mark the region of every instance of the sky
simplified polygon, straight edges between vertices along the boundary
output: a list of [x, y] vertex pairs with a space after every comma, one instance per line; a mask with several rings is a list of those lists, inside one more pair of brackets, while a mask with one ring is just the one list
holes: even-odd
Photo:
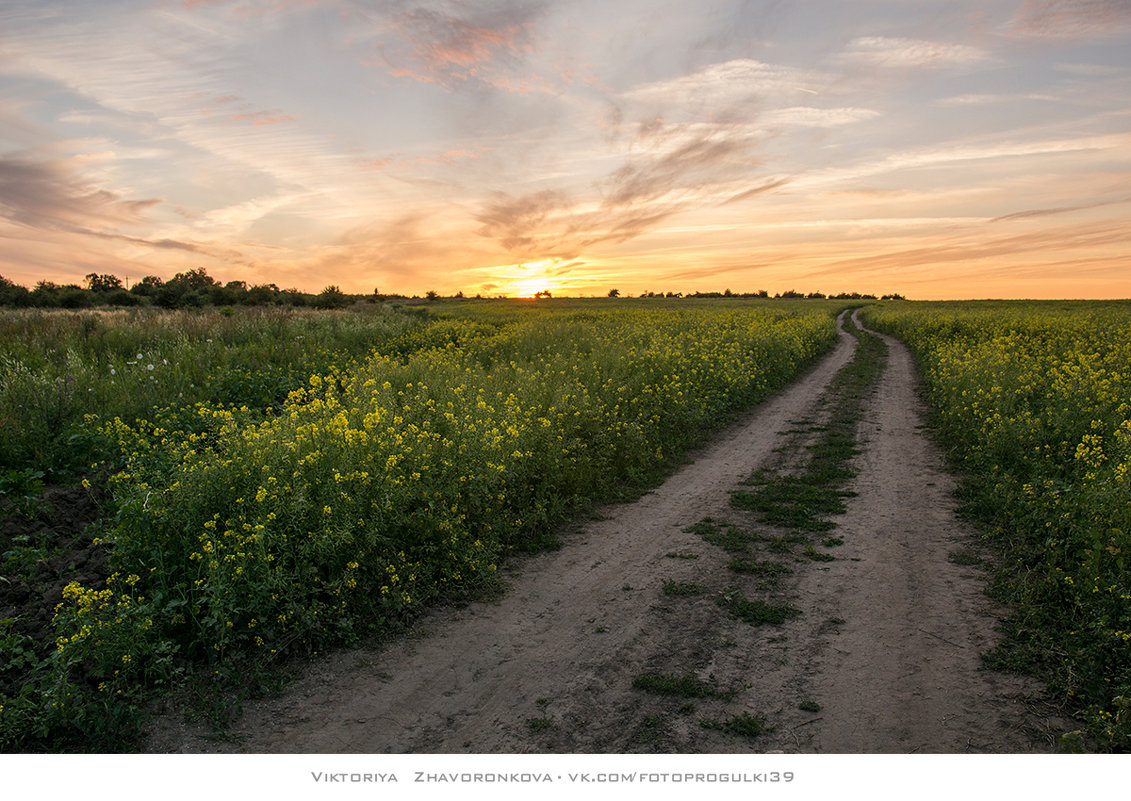
[[330, 284], [352, 293], [529, 295], [546, 289], [556, 296], [723, 291], [899, 293], [911, 299], [1131, 297], [1131, 0], [404, 0], [0, 0], [0, 275], [31, 288], [39, 280], [79, 284], [92, 271], [132, 281], [204, 267], [214, 278], [317, 292]]

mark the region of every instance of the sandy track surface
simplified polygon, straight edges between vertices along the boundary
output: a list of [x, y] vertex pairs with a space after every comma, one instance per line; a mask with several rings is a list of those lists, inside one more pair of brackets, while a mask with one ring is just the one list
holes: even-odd
[[[614, 505], [564, 535], [561, 550], [514, 561], [504, 573], [510, 589], [500, 601], [434, 611], [421, 619], [409, 638], [378, 648], [345, 650], [313, 665], [281, 696], [250, 705], [225, 742], [212, 741], [182, 724], [162, 723], [150, 738], [149, 751], [292, 753], [744, 752], [899, 752], [1030, 751], [1050, 748], [1030, 734], [1043, 726], [1021, 701], [1036, 689], [1010, 677], [979, 671], [979, 655], [992, 644], [994, 619], [983, 592], [985, 575], [947, 560], [969, 534], [954, 516], [950, 481], [924, 432], [912, 363], [903, 346], [891, 340], [888, 367], [862, 427], [863, 445], [854, 497], [836, 532], [845, 541], [831, 562], [799, 564], [777, 592], [803, 613], [781, 626], [752, 627], [727, 615], [715, 600], [744, 581], [726, 569], [727, 554], [686, 529], [706, 517], [756, 526], [751, 517], [730, 507], [730, 493], [755, 470], [781, 463], [798, 447], [796, 422], [820, 418], [822, 393], [854, 351], [854, 339], [843, 333], [835, 350], [785, 390], [725, 431], [661, 486], [633, 503]], [[720, 690], [714, 697], [689, 699], [653, 695], [632, 687], [634, 678], [645, 672], [692, 674]], [[744, 712], [764, 718], [769, 730], [752, 739], [714, 725]], [[673, 597], [662, 592], [665, 581], [695, 581], [707, 591], [697, 597]], [[797, 708], [805, 700], [820, 705], [816, 713]]]

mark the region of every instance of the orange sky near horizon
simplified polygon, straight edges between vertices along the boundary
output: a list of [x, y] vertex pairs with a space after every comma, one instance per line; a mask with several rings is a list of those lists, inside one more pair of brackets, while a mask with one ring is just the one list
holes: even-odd
[[216, 279], [318, 291], [330, 284], [352, 293], [531, 295], [545, 289], [558, 296], [710, 291], [898, 293], [913, 299], [1131, 298], [1131, 4], [1106, 0], [889, 1], [781, 3], [731, 0], [599, 3], [592, 0], [398, 0], [376, 6], [356, 0], [106, 0], [8, 0], [0, 15], [0, 275], [31, 288], [38, 280], [80, 284], [91, 271], [135, 280], [203, 267]]

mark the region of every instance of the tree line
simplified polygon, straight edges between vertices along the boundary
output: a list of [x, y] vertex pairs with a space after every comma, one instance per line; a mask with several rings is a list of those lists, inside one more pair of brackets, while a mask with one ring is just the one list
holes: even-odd
[[209, 275], [203, 267], [176, 274], [172, 279], [166, 280], [156, 276], [147, 276], [127, 287], [119, 277], [111, 274], [87, 274], [84, 285], [70, 284], [61, 285], [42, 279], [31, 290], [0, 275], [0, 306], [44, 308], [87, 308], [97, 306], [127, 307], [152, 306], [171, 309], [212, 306], [249, 306], [280, 305], [300, 307], [339, 308], [350, 305], [362, 299], [385, 299], [382, 295], [361, 296], [344, 293], [336, 286], [327, 286], [319, 294], [309, 294], [293, 288], [282, 289], [273, 283], [249, 285], [244, 281], [221, 282]]
[[[84, 285], [72, 284], [61, 285], [41, 279], [31, 290], [0, 275], [0, 306], [13, 307], [78, 309], [98, 306], [123, 307], [153, 306], [170, 309], [201, 307], [262, 306], [273, 305], [329, 309], [342, 308], [360, 302], [379, 302], [391, 299], [408, 299], [404, 294], [381, 294], [376, 288], [372, 295], [343, 293], [336, 285], [326, 286], [320, 293], [312, 294], [291, 288], [281, 289], [274, 283], [249, 285], [244, 281], [221, 282], [209, 275], [203, 267], [178, 273], [169, 280], [150, 275], [128, 286], [116, 275], [91, 273], [86, 276]], [[854, 292], [825, 295], [819, 292], [802, 293], [791, 290], [771, 295], [765, 290], [737, 294], [728, 289], [722, 292], [641, 292], [639, 298], [750, 298], [875, 300], [878, 296]], [[433, 289], [425, 294], [426, 301], [439, 301], [443, 297]], [[535, 294], [535, 300], [549, 300], [552, 292], [545, 290]], [[879, 300], [903, 300], [900, 294], [885, 294]], [[623, 297], [618, 289], [608, 291], [608, 298]], [[457, 292], [452, 298], [464, 299], [464, 292]]]

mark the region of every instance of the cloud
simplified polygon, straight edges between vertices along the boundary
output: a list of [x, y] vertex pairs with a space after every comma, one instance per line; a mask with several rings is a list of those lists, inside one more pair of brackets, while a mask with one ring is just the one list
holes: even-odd
[[1131, 196], [1118, 199], [1081, 204], [1070, 206], [1041, 209], [1034, 209], [1017, 212], [993, 218], [989, 222], [997, 222], [1050, 216], [1120, 204], [1131, 202]]
[[74, 166], [77, 159], [62, 159], [38, 161], [3, 156], [0, 160], [0, 210], [5, 218], [30, 227], [83, 233], [141, 222], [144, 211], [162, 202], [158, 199], [125, 200], [113, 192], [96, 188], [76, 174]]
[[848, 166], [815, 170], [800, 176], [794, 182], [796, 186], [805, 188], [842, 184], [863, 178], [909, 170], [951, 166], [966, 162], [1037, 156], [1111, 151], [1122, 152], [1131, 144], [1131, 134], [1117, 133], [1113, 134], [1060, 139], [1003, 141], [998, 143], [940, 145], [896, 153], [879, 159]]
[[[475, 218], [483, 225], [479, 232], [483, 236], [498, 239], [506, 250], [524, 252], [532, 250], [536, 245], [549, 217], [556, 213], [570, 209], [571, 201], [563, 192], [552, 190], [543, 190], [515, 198], [504, 192], [495, 192]], [[560, 236], [555, 236], [555, 243], [545, 243], [553, 247], [560, 245]]]
[[633, 149], [624, 155], [620, 166], [599, 177], [592, 186], [596, 193], [545, 189], [516, 196], [501, 192], [493, 193], [476, 216], [482, 236], [496, 239], [505, 249], [529, 260], [553, 257], [568, 259], [597, 244], [620, 244], [648, 232], [673, 215], [699, 205], [739, 200], [781, 185], [785, 180], [776, 180], [751, 189], [749, 176], [761, 163], [750, 152], [756, 141], [748, 125], [701, 124], [665, 125], [642, 133]]
[[703, 185], [731, 179], [734, 168], [749, 168], [754, 161], [745, 154], [752, 143], [743, 132], [723, 129], [703, 131], [676, 143], [674, 147], [634, 159], [609, 175], [605, 182], [606, 193], [603, 206], [612, 208], [650, 202], [680, 190], [692, 190]]
[[512, 2], [485, 7], [473, 4], [448, 11], [419, 7], [401, 12], [391, 23], [392, 36], [381, 45], [382, 58], [391, 75], [451, 88], [468, 83], [487, 84], [510, 91], [524, 92], [548, 84], [532, 75], [522, 79], [513, 73], [514, 69], [534, 48], [534, 22], [541, 12], [541, 4]]
[[1131, 3], [1126, 0], [1026, 0], [1005, 26], [1005, 35], [1020, 38], [1068, 40], [1104, 37], [1124, 33], [1131, 29]]
[[429, 155], [421, 154], [413, 155], [399, 154], [368, 159], [358, 163], [358, 167], [365, 169], [384, 170], [391, 170], [409, 172], [425, 168], [459, 164], [466, 161], [473, 161], [480, 158], [481, 150], [456, 147], [443, 152]]
[[608, 96], [612, 108], [604, 126], [607, 159], [620, 162], [593, 180], [588, 188], [542, 189], [524, 194], [496, 193], [484, 202], [476, 218], [481, 236], [492, 238], [518, 257], [530, 260], [550, 257], [571, 258], [597, 245], [618, 245], [649, 232], [674, 215], [699, 207], [740, 202], [784, 186], [790, 178], [758, 175], [764, 164], [757, 150], [770, 136], [788, 128], [831, 128], [875, 118], [878, 112], [858, 107], [822, 108], [806, 105], [789, 105], [770, 111], [765, 106], [809, 94], [830, 80], [822, 73], [773, 65], [744, 58], [708, 65], [688, 75], [639, 85]]
[[1126, 229], [1121, 222], [1104, 221], [1093, 224], [1064, 226], [1058, 228], [1042, 227], [1031, 231], [1003, 236], [988, 236], [986, 228], [979, 226], [945, 236], [934, 236], [924, 245], [881, 252], [881, 244], [877, 243], [876, 251], [865, 256], [832, 260], [822, 268], [808, 273], [813, 276], [844, 274], [859, 276], [888, 274], [897, 279], [904, 271], [918, 268], [961, 265], [983, 259], [995, 259], [1003, 266], [1009, 264], [1046, 265], [1057, 258], [1056, 253], [1092, 250], [1098, 254], [1111, 247], [1118, 248], [1113, 260], [1125, 262]]
[[252, 121], [256, 126], [260, 126], [280, 123], [297, 119], [296, 115], [290, 114], [282, 114], [278, 110], [270, 111], [261, 110], [250, 112], [232, 114], [232, 120], [237, 122], [246, 121]]
[[632, 103], [653, 106], [688, 108], [698, 110], [705, 109], [716, 115], [724, 115], [740, 109], [746, 117], [750, 112], [750, 104], [754, 101], [766, 103], [794, 96], [799, 92], [806, 94], [816, 93], [830, 82], [830, 77], [821, 72], [771, 64], [751, 59], [737, 59], [706, 66], [690, 74], [671, 79], [639, 85], [623, 93], [623, 98]]
[[391, 219], [368, 223], [352, 228], [329, 245], [317, 249], [313, 257], [295, 262], [293, 267], [297, 275], [316, 275], [351, 285], [374, 281], [380, 285], [403, 284], [404, 279], [432, 278], [439, 276], [446, 280], [463, 266], [485, 255], [474, 248], [474, 240], [469, 241], [466, 233], [446, 228], [443, 219], [431, 213], [415, 211]]
[[861, 37], [853, 40], [846, 51], [840, 54], [837, 60], [863, 65], [898, 69], [924, 67], [955, 66], [971, 64], [986, 60], [989, 56], [982, 49], [965, 44], [943, 43], [914, 39], [877, 37]]
[[771, 111], [765, 114], [762, 119], [765, 124], [771, 126], [790, 126], [816, 128], [827, 128], [843, 126], [876, 118], [881, 114], [873, 109], [854, 107], [830, 108], [817, 108], [805, 106], [795, 106]]
[[790, 179], [786, 178], [781, 178], [767, 181], [761, 184], [743, 191], [723, 201], [724, 204], [739, 202], [782, 187], [790, 183]]

